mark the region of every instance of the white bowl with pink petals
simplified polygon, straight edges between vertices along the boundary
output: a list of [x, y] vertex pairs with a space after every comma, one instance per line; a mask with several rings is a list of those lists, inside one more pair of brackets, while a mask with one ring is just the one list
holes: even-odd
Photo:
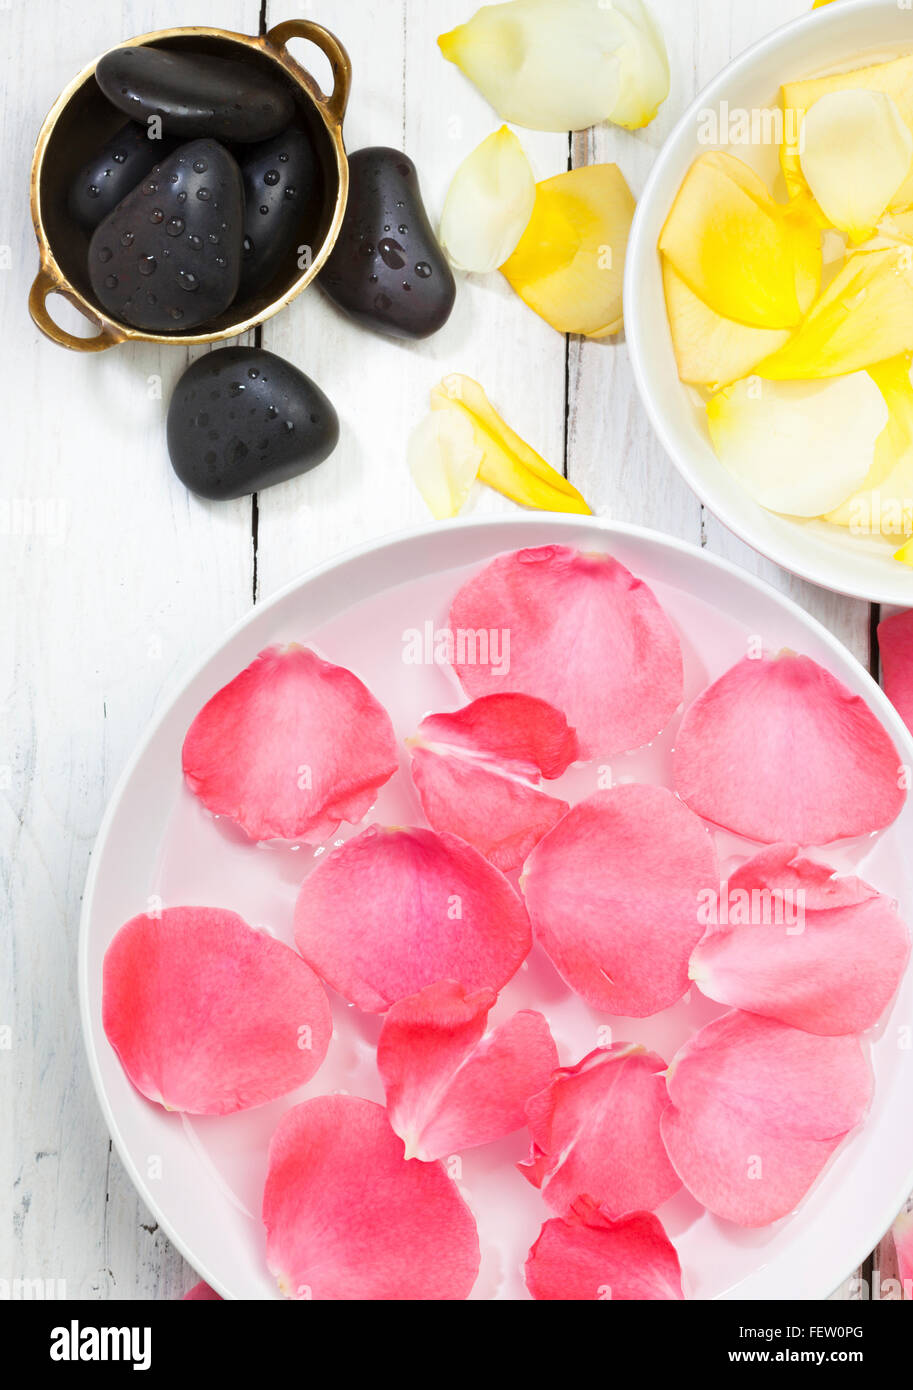
[[[313, 571], [256, 609], [208, 655], [155, 721], [121, 777], [93, 851], [80, 931], [79, 986], [86, 1047], [101, 1106], [123, 1162], [155, 1218], [206, 1282], [223, 1298], [454, 1297], [676, 1297], [698, 1298], [824, 1298], [866, 1258], [913, 1190], [913, 1052], [908, 1039], [913, 993], [904, 920], [913, 923], [913, 803], [905, 794], [913, 740], [861, 664], [798, 606], [727, 562], [658, 534], [590, 518], [526, 516], [437, 525], [363, 547]], [[311, 757], [292, 741], [297, 781], [289, 788], [274, 747], [256, 752], [257, 727], [295, 725], [297, 704], [275, 686], [277, 667], [303, 690]], [[511, 635], [482, 671], [453, 655], [458, 626]], [[312, 1054], [275, 1060], [272, 1031], [289, 1021]], [[568, 1250], [582, 1242], [593, 1286], [572, 1282]], [[428, 920], [424, 898], [451, 885], [447, 922]], [[736, 900], [786, 914], [734, 926]], [[313, 803], [331, 762], [336, 791]], [[267, 647], [278, 652], [240, 682], [236, 680]], [[483, 719], [462, 713], [496, 694]]]

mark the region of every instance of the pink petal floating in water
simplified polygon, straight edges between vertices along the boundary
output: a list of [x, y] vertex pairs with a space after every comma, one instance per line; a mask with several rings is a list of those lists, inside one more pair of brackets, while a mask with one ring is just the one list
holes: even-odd
[[462, 1300], [469, 1295], [479, 1270], [480, 1254], [475, 1221], [442, 1164], [406, 1161], [401, 1140], [391, 1130], [384, 1108], [374, 1103], [341, 1094], [310, 1099], [285, 1114], [271, 1140], [262, 1214], [267, 1231], [267, 1263], [285, 1297], [324, 1300]]
[[893, 999], [910, 954], [909, 936], [893, 902], [856, 877], [835, 878], [835, 871], [802, 857], [796, 845], [778, 845], [765, 849], [741, 866], [731, 877], [722, 897], [729, 923], [722, 922], [720, 911], [693, 953], [688, 973], [705, 995], [721, 1003], [769, 1017], [816, 1034], [860, 1033], [873, 1026]]
[[342, 821], [357, 823], [373, 805], [380, 787], [395, 773], [398, 763], [395, 737], [388, 715], [363, 683], [348, 669], [324, 661], [309, 649], [295, 645], [266, 648], [249, 666], [213, 696], [193, 720], [183, 745], [183, 770], [189, 787], [212, 813], [226, 816], [239, 824], [253, 841], [277, 838], [318, 843], [334, 833]]
[[530, 949], [530, 926], [524, 905], [508, 881], [476, 850], [456, 837], [420, 828], [385, 828], [373, 825], [326, 856], [302, 885], [295, 911], [295, 935], [299, 951], [325, 981], [364, 1011], [383, 1012], [392, 1004], [440, 980], [456, 980], [470, 993], [485, 988], [497, 991], [513, 976]]
[[455, 712], [431, 714], [418, 726], [419, 741], [423, 744], [438, 744], [453, 752], [462, 751], [471, 756], [491, 761], [520, 776], [556, 779], [578, 758], [579, 748], [575, 731], [569, 726], [563, 713], [544, 700], [532, 696], [510, 692], [481, 697]]
[[497, 997], [491, 989], [468, 995], [462, 985], [444, 980], [394, 1004], [386, 1015], [378, 1043], [377, 1064], [384, 1086], [390, 1123], [406, 1144], [406, 1157], [433, 1160], [501, 1138], [526, 1124], [524, 1105], [530, 1096], [544, 1086], [559, 1061], [545, 1017], [535, 1011], [519, 1011], [483, 1038], [487, 1016]]
[[206, 1282], [200, 1281], [189, 1290], [183, 1297], [183, 1301], [222, 1301], [221, 1296], [216, 1293]]
[[673, 1005], [688, 990], [688, 957], [704, 931], [698, 915], [700, 893], [717, 889], [717, 858], [707, 828], [670, 792], [662, 787], [628, 784], [598, 793], [577, 805], [531, 852], [521, 882], [536, 937], [565, 981], [595, 1007], [617, 1015], [644, 1017]]
[[681, 1270], [675, 1249], [657, 1217], [648, 1212], [637, 1212], [613, 1221], [584, 1198], [569, 1218], [547, 1220], [528, 1256], [525, 1269], [526, 1284], [534, 1300], [568, 1301], [613, 1300], [682, 1300]]
[[163, 910], [159, 917], [137, 916], [120, 928], [105, 953], [103, 984], [103, 1026], [132, 1084], [148, 1098], [172, 1110], [206, 1114], [226, 1114], [270, 1101], [309, 1081], [322, 1063], [330, 1040], [332, 1024], [326, 992], [308, 965], [290, 947], [251, 927], [236, 913], [214, 908], [176, 907]]
[[459, 835], [504, 872], [518, 867], [538, 841], [569, 809], [568, 803], [548, 795], [538, 787], [539, 777], [558, 778], [579, 755], [576, 735], [560, 712], [544, 701], [523, 694], [507, 693], [481, 697], [456, 713], [428, 715], [410, 744], [412, 776], [431, 827]]
[[878, 627], [878, 642], [881, 658], [883, 688], [909, 729], [913, 732], [913, 610], [906, 610], [881, 621]]
[[704, 691], [684, 713], [673, 756], [674, 788], [691, 809], [706, 819], [755, 841], [821, 844], [882, 829], [897, 817], [905, 799], [900, 777], [900, 757], [889, 736], [864, 701], [811, 658], [785, 652], [776, 657], [744, 658]]
[[464, 585], [453, 600], [450, 617], [455, 671], [470, 698], [511, 690], [539, 697], [561, 709], [576, 728], [582, 757], [608, 756], [647, 744], [667, 725], [683, 695], [682, 655], [678, 635], [649, 587], [608, 554], [585, 554], [565, 546], [545, 546], [501, 555]]
[[636, 1211], [653, 1211], [678, 1190], [682, 1183], [669, 1163], [660, 1133], [660, 1118], [667, 1103], [664, 1060], [639, 1045], [619, 1043], [591, 1053], [574, 1067], [559, 1069], [546, 1087], [528, 1101], [526, 1109], [532, 1141], [530, 1160], [517, 1166], [541, 1192], [549, 1207], [567, 1217], [580, 1193], [586, 1193], [610, 1218]]
[[411, 773], [426, 817], [434, 829], [455, 834], [476, 848], [496, 867], [505, 872], [517, 868], [543, 836], [560, 821], [570, 808], [568, 803], [548, 795], [529, 783], [503, 774], [484, 765], [416, 746], [412, 751]]
[[809, 1034], [774, 1020], [734, 1010], [711, 1022], [686, 1042], [670, 1064], [668, 1080], [670, 1103], [661, 1120], [662, 1135], [672, 1163], [690, 1193], [713, 1213], [743, 1226], [765, 1226], [794, 1210], [847, 1134], [863, 1120], [871, 1098], [872, 1078], [868, 1062], [856, 1037], [823, 1037]]

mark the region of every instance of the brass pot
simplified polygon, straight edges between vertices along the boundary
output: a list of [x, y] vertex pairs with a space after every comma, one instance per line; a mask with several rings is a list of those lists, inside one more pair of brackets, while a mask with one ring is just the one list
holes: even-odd
[[[126, 340], [181, 344], [211, 342], [240, 335], [279, 311], [314, 279], [332, 249], [339, 232], [348, 194], [348, 168], [342, 136], [342, 123], [351, 84], [351, 65], [345, 49], [329, 31], [308, 20], [290, 20], [272, 28], [265, 36], [248, 36], [214, 28], [186, 27], [162, 30], [127, 40], [121, 47], [162, 44], [177, 50], [225, 57], [255, 64], [274, 72], [277, 65], [291, 80], [299, 116], [311, 136], [321, 166], [324, 195], [321, 209], [312, 212], [312, 225], [303, 228], [302, 243], [311, 247], [305, 268], [279, 277], [262, 293], [235, 301], [207, 332], [189, 331], [164, 334], [145, 332], [109, 316], [94, 297], [88, 274], [88, 235], [69, 213], [68, 195], [76, 175], [98, 149], [127, 119], [109, 104], [94, 79], [95, 61], [86, 67], [61, 94], [41, 126], [31, 169], [31, 208], [41, 264], [29, 296], [29, 311], [38, 328], [58, 345], [82, 352], [100, 351]], [[330, 60], [334, 78], [333, 93], [325, 95], [311, 76], [287, 52], [286, 43], [295, 36], [313, 41]], [[100, 329], [94, 337], [80, 338], [60, 328], [48, 314], [46, 298], [59, 292]]]

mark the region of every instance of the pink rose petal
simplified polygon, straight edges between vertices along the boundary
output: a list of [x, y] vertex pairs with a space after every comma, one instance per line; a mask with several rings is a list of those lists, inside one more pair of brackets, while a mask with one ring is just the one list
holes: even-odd
[[503, 774], [482, 764], [416, 746], [412, 751], [411, 772], [426, 818], [434, 829], [455, 834], [476, 848], [496, 867], [505, 872], [518, 868], [536, 844], [568, 811], [569, 803], [548, 795], [529, 783]]
[[688, 973], [705, 995], [721, 1003], [769, 1017], [816, 1034], [861, 1033], [875, 1024], [894, 996], [910, 954], [909, 936], [893, 902], [856, 877], [836, 878], [832, 869], [801, 857], [796, 845], [776, 845], [760, 852], [732, 874], [722, 900], [731, 922], [715, 921], [693, 953]]
[[103, 983], [103, 1028], [132, 1084], [145, 1096], [169, 1109], [202, 1114], [225, 1114], [255, 1106], [291, 1092], [314, 1076], [325, 1056], [333, 1027], [326, 993], [309, 966], [290, 947], [253, 928], [234, 912], [211, 908], [177, 907], [164, 910], [158, 918], [139, 915], [120, 928], [105, 953]]
[[[610, 555], [582, 553], [564, 546], [545, 546], [501, 555], [465, 584], [454, 599], [450, 615], [455, 671], [470, 698], [512, 690], [539, 697], [562, 710], [576, 728], [582, 757], [608, 756], [647, 744], [664, 728], [682, 699], [683, 681], [680, 639], [650, 589]], [[487, 653], [478, 646], [479, 633], [486, 637]]]
[[856, 1037], [817, 1037], [773, 1020], [732, 1010], [693, 1035], [677, 1053], [669, 1068], [668, 1087], [671, 1102], [661, 1118], [662, 1133], [671, 1162], [691, 1194], [714, 1214], [744, 1226], [764, 1226], [794, 1211], [845, 1136], [863, 1120], [871, 1098], [872, 1080], [869, 1064]]
[[660, 1118], [667, 1103], [664, 1060], [637, 1044], [619, 1043], [592, 1052], [574, 1067], [559, 1069], [546, 1087], [528, 1101], [526, 1109], [532, 1144], [529, 1163], [517, 1165], [533, 1185], [539, 1187], [548, 1206], [566, 1217], [580, 1194], [585, 1192], [609, 1217], [654, 1210], [681, 1188], [681, 1181], [671, 1167], [660, 1134]]
[[403, 1144], [390, 1127], [384, 1108], [374, 1103], [342, 1094], [308, 1100], [283, 1116], [270, 1144], [262, 1213], [267, 1232], [267, 1262], [285, 1297], [324, 1300], [463, 1300], [469, 1295], [477, 1275], [481, 1256], [474, 1219], [441, 1164], [404, 1160]]
[[496, 763], [508, 771], [530, 778], [541, 776], [551, 780], [561, 776], [570, 764], [578, 759], [579, 747], [575, 731], [569, 726], [563, 713], [542, 699], [515, 693], [485, 695], [455, 712], [431, 714], [418, 727], [420, 743], [441, 745], [451, 752], [462, 751], [473, 757]]
[[883, 688], [908, 728], [913, 732], [913, 610], [907, 610], [880, 621], [877, 634], [881, 659]]
[[543, 1015], [532, 1011], [519, 1011], [483, 1038], [487, 1016], [497, 997], [491, 989], [469, 994], [457, 983], [443, 980], [392, 1006], [386, 1016], [378, 1042], [377, 1061], [385, 1091], [390, 1124], [405, 1142], [406, 1157], [433, 1160], [502, 1138], [527, 1123], [524, 1108], [527, 1099], [544, 1085], [558, 1064], [557, 1051]]
[[521, 881], [536, 938], [566, 982], [593, 1006], [621, 1016], [646, 1017], [675, 1003], [688, 989], [688, 960], [704, 929], [698, 914], [700, 892], [717, 887], [718, 875], [715, 852], [707, 829], [674, 795], [662, 787], [628, 784], [600, 792], [577, 805], [532, 851]]
[[568, 803], [545, 794], [538, 786], [540, 776], [558, 778], [578, 756], [577, 738], [562, 714], [544, 701], [526, 695], [507, 693], [482, 697], [455, 713], [430, 715], [421, 722], [416, 738], [409, 741], [412, 758], [411, 771], [427, 819], [434, 829], [456, 834], [482, 852], [495, 866], [506, 872], [520, 866], [539, 839], [569, 810]]
[[222, 1301], [221, 1296], [216, 1293], [207, 1283], [200, 1281], [189, 1290], [183, 1297], [183, 1301]]
[[247, 668], [209, 699], [190, 726], [183, 747], [183, 770], [189, 787], [214, 814], [230, 817], [254, 840], [278, 838], [319, 843], [334, 833], [342, 821], [358, 823], [372, 806], [380, 789], [399, 765], [394, 732], [386, 712], [358, 678], [348, 670], [325, 661], [303, 646], [268, 647]]
[[659, 1221], [651, 1212], [637, 1212], [614, 1221], [584, 1200], [569, 1218], [547, 1220], [528, 1256], [525, 1269], [527, 1287], [535, 1300], [571, 1301], [616, 1300], [682, 1300], [681, 1271], [676, 1252]]
[[673, 756], [673, 774], [677, 793], [700, 816], [755, 841], [824, 844], [840, 838], [865, 834], [886, 826], [899, 814], [906, 796], [900, 785], [900, 757], [893, 743], [866, 703], [811, 658], [786, 652], [776, 657], [744, 658], [698, 696], [683, 716]]
[[456, 980], [470, 993], [485, 988], [498, 991], [517, 970], [530, 949], [530, 927], [524, 904], [506, 879], [478, 851], [454, 836], [419, 828], [389, 829], [373, 825], [326, 856], [302, 885], [295, 912], [295, 935], [299, 951], [326, 982], [363, 1010], [375, 1013], [439, 980]]

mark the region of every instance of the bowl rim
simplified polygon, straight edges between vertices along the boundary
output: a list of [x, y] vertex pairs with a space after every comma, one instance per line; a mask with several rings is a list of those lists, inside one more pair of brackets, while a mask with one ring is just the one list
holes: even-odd
[[[316, 278], [337, 240], [348, 198], [349, 174], [342, 128], [352, 69], [346, 50], [331, 32], [307, 19], [276, 24], [265, 35], [250, 35], [210, 26], [178, 26], [152, 31], [123, 40], [87, 63], [59, 94], [43, 122], [36, 141], [30, 171], [30, 209], [39, 252], [39, 269], [29, 297], [30, 312], [39, 329], [58, 343], [78, 351], [96, 351], [125, 341], [162, 343], [176, 346], [204, 344], [241, 336], [283, 309]], [[101, 58], [118, 49], [190, 37], [216, 39], [257, 51], [280, 66], [315, 108], [329, 138], [336, 168], [337, 186], [332, 219], [320, 247], [288, 289], [256, 314], [250, 314], [215, 332], [175, 334], [145, 332], [106, 313], [71, 284], [59, 266], [42, 214], [41, 185], [48, 149], [61, 116], [78, 92], [92, 79]], [[310, 73], [287, 52], [287, 39], [294, 36], [306, 37], [321, 46], [324, 35], [341, 60], [338, 74], [332, 52], [323, 47], [334, 68], [336, 88], [326, 97]], [[46, 312], [45, 299], [52, 293], [60, 294], [101, 330], [96, 337], [79, 338], [59, 328]]]
[[[125, 1169], [139, 1195], [175, 1247], [196, 1272], [222, 1296], [230, 1296], [217, 1276], [200, 1262], [161, 1207], [154, 1190], [134, 1160], [106, 1091], [96, 1044], [98, 1030], [93, 1022], [90, 971], [90, 932], [99, 867], [107, 839], [134, 774], [176, 704], [231, 641], [299, 591], [326, 574], [376, 553], [393, 550], [448, 532], [492, 530], [510, 525], [535, 531], [547, 526], [559, 543], [565, 532], [569, 545], [581, 528], [597, 529], [607, 537], [627, 538], [703, 561], [721, 574], [735, 579], [779, 606], [805, 626], [829, 652], [855, 667], [869, 705], [894, 741], [904, 761], [913, 766], [913, 736], [870, 673], [839, 638], [791, 597], [728, 558], [655, 529], [602, 517], [536, 513], [524, 513], [433, 521], [365, 540], [303, 571], [232, 623], [160, 693], [153, 716], [149, 719], [119, 775], [94, 838], [82, 897], [77, 944], [77, 986], [82, 1037], [92, 1082], [105, 1123]], [[911, 1151], [901, 1192], [881, 1192], [879, 1201], [884, 1217], [882, 1235], [902, 1208], [913, 1185], [913, 1155]], [[848, 1268], [835, 1276], [834, 1290], [864, 1262], [872, 1250], [859, 1248]], [[741, 1297], [737, 1289], [719, 1298]]]
[[[840, 26], [850, 18], [876, 11], [897, 12], [897, 0], [842, 0], [838, 6], [826, 4], [781, 25], [737, 55], [700, 89], [668, 133], [652, 166], [636, 208], [628, 243], [623, 291], [625, 310], [625, 334], [638, 393], [663, 449], [698, 499], [728, 530], [759, 554], [792, 574], [830, 591], [873, 604], [913, 607], [913, 580], [899, 562], [896, 582], [891, 584], [887, 571], [878, 588], [854, 579], [850, 565], [840, 571], [836, 558], [826, 578], [812, 559], [804, 560], [800, 541], [787, 538], [762, 539], [754, 522], [738, 516], [692, 464], [689, 448], [676, 442], [666, 420], [665, 405], [653, 383], [648, 336], [641, 323], [639, 286], [649, 272], [650, 261], [660, 253], [648, 233], [664, 179], [676, 162], [678, 141], [702, 110], [724, 98], [727, 88], [750, 72], [758, 63], [790, 44], [793, 38], [819, 27]], [[757, 512], [777, 517], [752, 500]]]

